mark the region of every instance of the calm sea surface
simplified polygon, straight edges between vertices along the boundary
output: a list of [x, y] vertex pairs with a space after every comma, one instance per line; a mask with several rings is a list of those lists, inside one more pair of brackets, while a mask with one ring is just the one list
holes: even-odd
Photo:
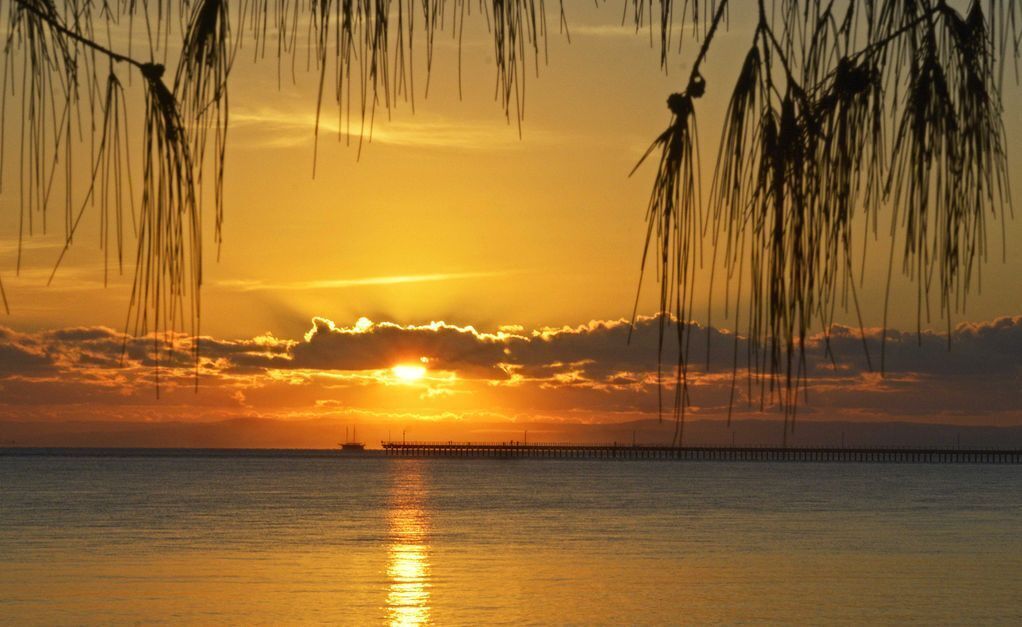
[[97, 457], [0, 455], [0, 622], [56, 624], [129, 622], [414, 624], [829, 623], [1022, 624], [1022, 467], [966, 466], [501, 460], [354, 459], [312, 454], [271, 455]]

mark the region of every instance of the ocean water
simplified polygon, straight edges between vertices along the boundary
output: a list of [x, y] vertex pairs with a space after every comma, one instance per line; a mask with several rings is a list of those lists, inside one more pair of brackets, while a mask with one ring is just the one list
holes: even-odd
[[156, 623], [221, 624], [596, 624], [819, 623], [1022, 624], [1022, 467], [535, 460], [448, 460], [348, 458], [327, 454], [265, 453], [257, 455], [152, 456], [0, 455], [0, 622], [13, 624]]

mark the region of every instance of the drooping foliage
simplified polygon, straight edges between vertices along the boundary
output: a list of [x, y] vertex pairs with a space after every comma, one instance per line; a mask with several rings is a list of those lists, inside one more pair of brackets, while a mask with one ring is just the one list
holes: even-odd
[[[946, 321], [962, 308], [988, 250], [988, 221], [997, 220], [1003, 227], [1009, 196], [1000, 86], [1004, 65], [1017, 59], [1019, 42], [1015, 3], [972, 1], [959, 8], [941, 0], [835, 2], [758, 0], [754, 6], [758, 16], [725, 116], [709, 198], [705, 204], [692, 196], [694, 120], [706, 83], [697, 57], [687, 89], [668, 100], [673, 121], [653, 146], [661, 156], [650, 201], [648, 247], [659, 252], [662, 310], [674, 316], [680, 349], [677, 367], [678, 417], [683, 421], [689, 363], [686, 357], [697, 264], [711, 262], [713, 278], [725, 281], [729, 314], [747, 341], [747, 355], [738, 355], [736, 334], [731, 400], [735, 400], [739, 369], [747, 373], [747, 400], [781, 406], [786, 419], [785, 434], [793, 427], [799, 394], [808, 367], [804, 351], [810, 330], [830, 331], [838, 306], [861, 313], [857, 290], [872, 230], [887, 229], [892, 243], [890, 268], [897, 266], [916, 283], [919, 319], [929, 315], [932, 295]], [[738, 3], [716, 2], [703, 48], [710, 44], [717, 26]], [[714, 246], [703, 255], [692, 255], [707, 236]], [[853, 233], [856, 224], [865, 226], [867, 232]]]
[[[1014, 74], [1020, 39], [1016, 0], [624, 0], [625, 18], [658, 43], [665, 68], [670, 54], [695, 52], [685, 89], [667, 98], [671, 121], [643, 158], [656, 162], [643, 266], [649, 261], [659, 280], [662, 342], [677, 342], [675, 410], [679, 444], [689, 395], [689, 346], [697, 291], [725, 283], [727, 316], [735, 322], [732, 400], [739, 398], [740, 372], [746, 372], [746, 400], [780, 405], [793, 426], [810, 330], [831, 328], [838, 309], [860, 310], [857, 292], [870, 234], [884, 230], [892, 241], [890, 264], [915, 281], [920, 322], [930, 312], [932, 296], [945, 319], [963, 306], [989, 250], [989, 223], [1003, 221], [1009, 198], [1000, 90], [1006, 72]], [[84, 211], [99, 208], [104, 255], [122, 265], [129, 223], [137, 246], [128, 328], [135, 333], [199, 332], [203, 204], [212, 203], [218, 246], [222, 235], [231, 67], [242, 57], [274, 58], [281, 88], [301, 66], [318, 75], [317, 127], [325, 105], [338, 110], [341, 135], [359, 141], [371, 130], [375, 112], [415, 98], [414, 54], [423, 54], [431, 70], [435, 38], [443, 33], [460, 41], [466, 19], [482, 19], [493, 36], [494, 94], [509, 119], [523, 120], [526, 78], [542, 61], [554, 11], [558, 30], [567, 33], [571, 5], [548, 6], [540, 0], [5, 0], [1, 132], [20, 133], [15, 141], [4, 140], [0, 171], [16, 170], [22, 237], [47, 228], [47, 208], [63, 187], [65, 241], [70, 246]], [[709, 189], [701, 190], [697, 114], [707, 85], [729, 84], [728, 76], [703, 76], [702, 64], [736, 10], [757, 15], [727, 108]], [[129, 138], [128, 89], [145, 90], [142, 138]], [[92, 177], [82, 201], [71, 193], [73, 170], [87, 167]], [[75, 142], [92, 147], [88, 166], [71, 161]], [[707, 264], [712, 268], [709, 287], [696, 285], [697, 270]], [[738, 333], [749, 339], [746, 355], [738, 354]], [[13, 99], [21, 119], [7, 120]]]

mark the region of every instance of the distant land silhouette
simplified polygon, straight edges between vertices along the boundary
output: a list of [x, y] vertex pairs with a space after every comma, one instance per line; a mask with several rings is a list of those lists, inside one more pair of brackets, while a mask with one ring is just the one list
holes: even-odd
[[[0, 447], [269, 448], [334, 448], [343, 438], [346, 422], [335, 420], [284, 420], [261, 418], [243, 418], [204, 423], [168, 422], [59, 422], [37, 423], [0, 421]], [[789, 447], [842, 447], [1022, 448], [1022, 426], [1003, 427], [897, 422], [808, 421], [797, 424], [794, 433], [788, 436]], [[405, 425], [404, 430], [408, 440], [504, 441], [602, 443], [616, 442], [627, 445], [634, 440], [639, 444], [669, 444], [674, 431], [673, 421], [646, 420], [611, 424], [545, 423], [466, 423], [443, 421]], [[686, 446], [780, 446], [781, 422], [772, 420], [735, 420], [730, 430], [722, 420], [695, 420], [687, 427]], [[359, 436], [372, 448], [378, 448], [381, 439], [401, 440], [403, 426], [384, 427], [359, 423]]]

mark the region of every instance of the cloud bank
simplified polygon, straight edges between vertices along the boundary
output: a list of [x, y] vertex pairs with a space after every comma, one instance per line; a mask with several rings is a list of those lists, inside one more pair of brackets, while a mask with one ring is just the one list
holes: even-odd
[[[418, 325], [361, 319], [345, 325], [317, 316], [303, 337], [279, 338], [271, 334], [250, 338], [133, 338], [104, 327], [78, 327], [28, 333], [0, 327], [0, 411], [7, 421], [89, 420], [206, 421], [248, 417], [284, 419], [329, 418], [387, 421], [429, 420], [544, 421], [609, 423], [658, 417], [657, 359], [659, 318], [641, 317], [633, 329], [625, 320], [593, 321], [581, 325], [527, 330], [517, 325], [486, 330], [439, 321]], [[958, 325], [949, 335], [887, 331], [884, 376], [869, 367], [879, 365], [881, 330], [838, 327], [807, 340], [806, 400], [800, 399], [799, 420], [911, 421], [1022, 426], [1022, 316]], [[695, 326], [689, 353], [692, 415], [702, 418], [725, 417], [733, 397], [736, 418], [776, 417], [767, 382], [747, 376], [747, 340], [727, 330]], [[668, 342], [664, 348], [664, 370], [670, 382], [677, 349]], [[406, 377], [395, 366], [412, 364], [422, 369], [419, 377]], [[196, 341], [200, 358], [193, 360]]]

